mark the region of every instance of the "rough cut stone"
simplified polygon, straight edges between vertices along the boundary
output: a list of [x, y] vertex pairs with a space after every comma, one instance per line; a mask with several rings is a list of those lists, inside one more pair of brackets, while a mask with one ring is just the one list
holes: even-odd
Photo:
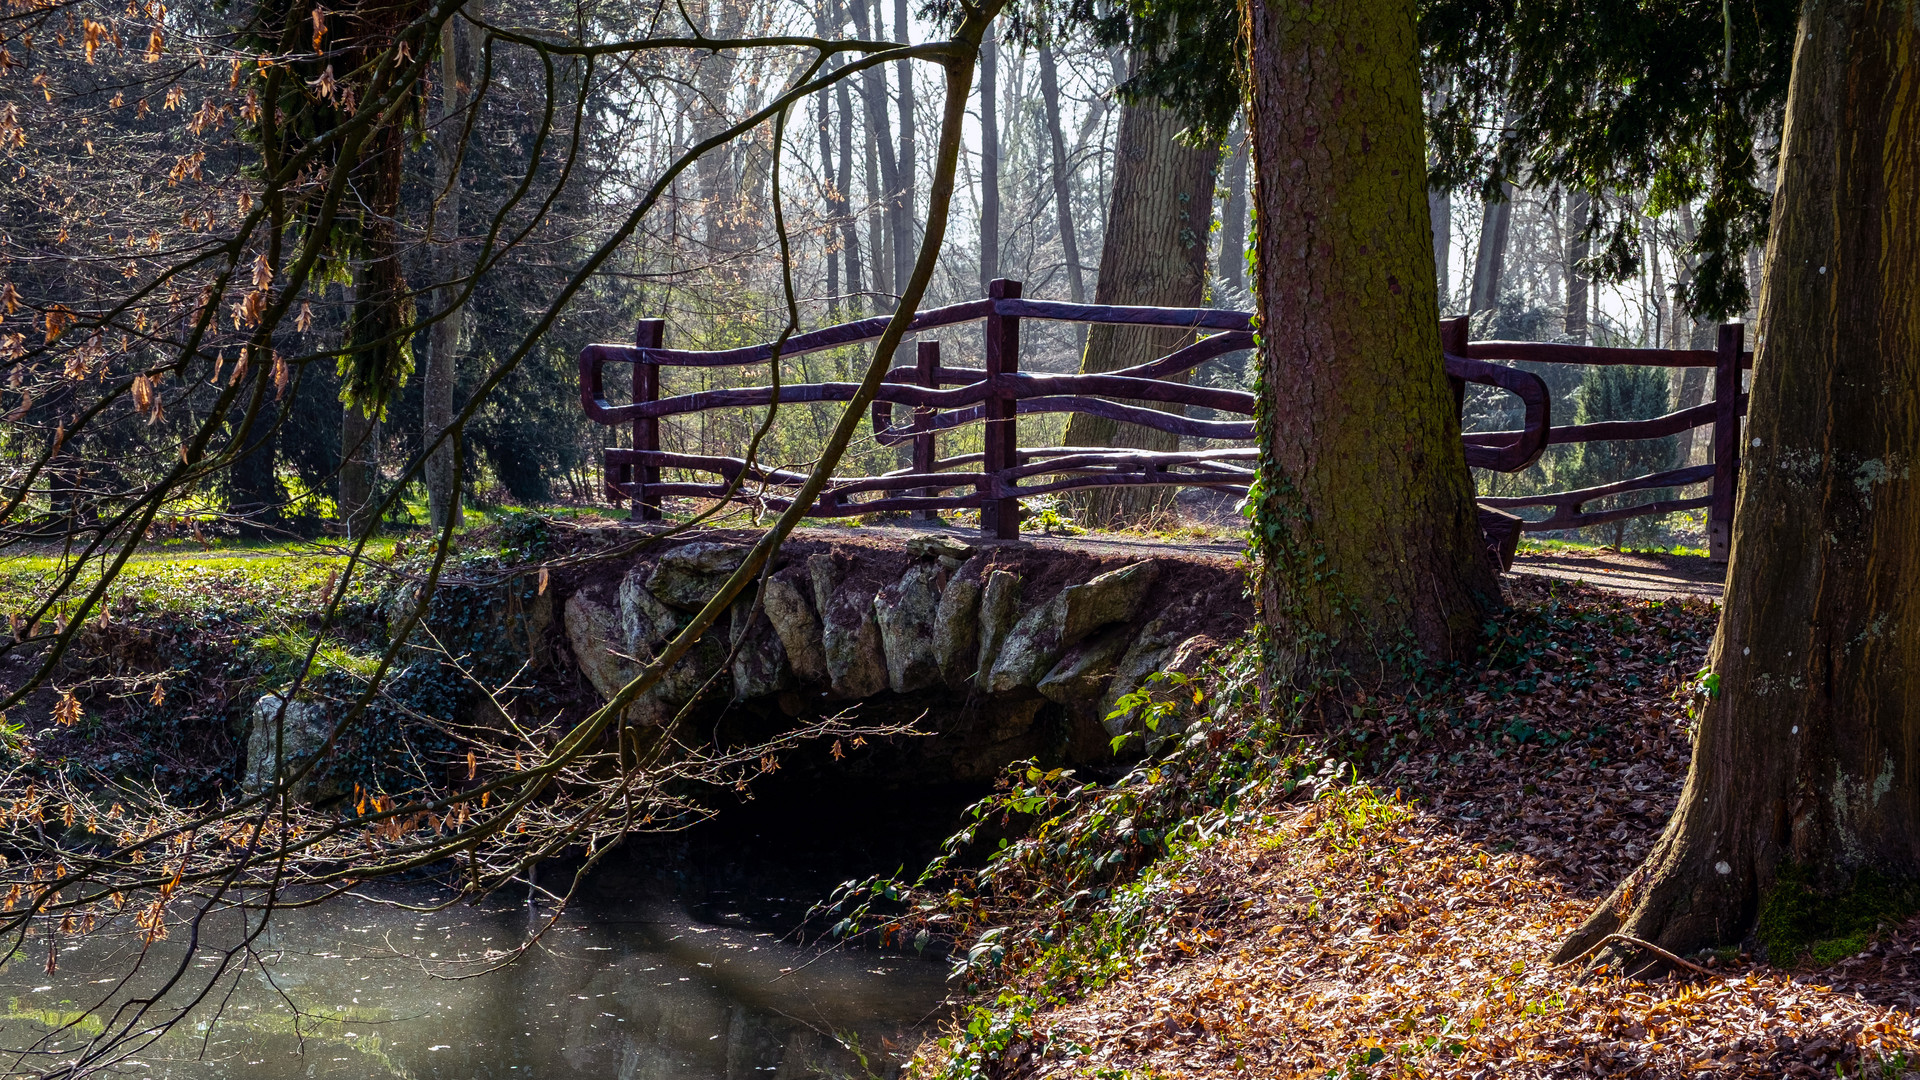
[[602, 700], [608, 700], [638, 674], [638, 665], [616, 653], [626, 653], [627, 634], [623, 628], [620, 614], [608, 606], [594, 601], [586, 592], [577, 592], [568, 597], [563, 607], [563, 624], [580, 671]]
[[986, 686], [991, 693], [1004, 693], [1035, 686], [1069, 648], [1103, 626], [1133, 618], [1158, 574], [1158, 564], [1148, 560], [1112, 571], [1061, 591], [1055, 598], [1025, 614], [1009, 633], [994, 662]]
[[909, 552], [918, 557], [943, 557], [964, 561], [972, 554], [973, 549], [967, 544], [957, 538], [941, 535], [933, 535], [910, 538], [903, 545]]
[[646, 581], [646, 588], [664, 603], [695, 612], [708, 602], [727, 578], [744, 560], [750, 549], [746, 546], [700, 541], [674, 548], [659, 557]]
[[[832, 691], [842, 698], [865, 698], [879, 693], [889, 686], [887, 667], [874, 610], [876, 585], [856, 579], [835, 588], [822, 608], [824, 652]], [[820, 555], [808, 560], [818, 589], [822, 579], [817, 569]]]
[[1140, 610], [1160, 571], [1160, 562], [1148, 560], [1099, 575], [1082, 584], [1069, 587], [1062, 592], [1066, 607], [1062, 630], [1062, 644], [1070, 645], [1083, 639], [1099, 628], [1113, 623], [1132, 620]]
[[[270, 693], [260, 698], [254, 706], [247, 744], [246, 768], [242, 786], [246, 792], [258, 792], [300, 769], [324, 746], [329, 734], [324, 707], [321, 703], [288, 700], [281, 695]], [[297, 801], [305, 801], [328, 793], [309, 774], [294, 785], [290, 795]], [[283, 721], [280, 710], [284, 701], [285, 708]]]
[[823, 621], [839, 576], [837, 566], [832, 556], [828, 554], [815, 554], [808, 557], [806, 567], [811, 584], [816, 611], [820, 612]]
[[978, 665], [976, 687], [986, 688], [1004, 644], [1016, 622], [1021, 590], [1021, 577], [1009, 571], [996, 569], [987, 574], [980, 602]]
[[1036, 688], [1044, 697], [1069, 707], [1092, 708], [1099, 701], [1109, 681], [1114, 677], [1117, 660], [1126, 652], [1133, 638], [1130, 628], [1122, 626], [1098, 634], [1067, 649], [1058, 662], [1036, 683]]
[[[564, 611], [565, 628], [582, 671], [603, 701], [610, 700], [640, 673], [642, 665], [660, 653], [667, 641], [686, 625], [684, 618], [658, 604], [631, 573], [619, 590], [620, 608], [617, 612], [579, 592], [568, 598]], [[710, 633], [692, 647], [654, 686], [641, 694], [625, 711], [629, 723], [663, 723], [702, 690], [729, 692], [725, 647]]]
[[[805, 682], [824, 685], [831, 681], [824, 653], [822, 627], [807, 593], [811, 591], [810, 575], [801, 569], [788, 569], [775, 574], [766, 584], [763, 602], [766, 615], [778, 636], [794, 674]], [[803, 577], [809, 578], [804, 589], [800, 582]]]
[[935, 663], [947, 685], [960, 690], [977, 671], [980, 642], [980, 609], [982, 590], [981, 575], [986, 566], [985, 556], [976, 556], [956, 570], [942, 592], [936, 612], [933, 634], [933, 648]]
[[1183, 640], [1171, 650], [1165, 661], [1163, 670], [1172, 673], [1191, 675], [1198, 674], [1211, 656], [1221, 648], [1221, 644], [1209, 635], [1196, 634]]
[[717, 630], [708, 633], [692, 646], [679, 662], [669, 669], [658, 684], [642, 696], [643, 700], [657, 701], [671, 714], [701, 694], [711, 694], [721, 701], [733, 694], [724, 633]]
[[[1121, 660], [1118, 671], [1102, 700], [1103, 725], [1110, 735], [1117, 737], [1130, 730], [1139, 730], [1141, 726], [1133, 714], [1109, 718], [1121, 696], [1141, 686], [1156, 672], [1185, 675], [1196, 675], [1221, 647], [1219, 642], [1204, 633], [1180, 638], [1182, 632], [1167, 625], [1150, 634], [1142, 633], [1141, 642], [1155, 641], [1170, 643], [1143, 650], [1138, 647]], [[1154, 733], [1150, 743], [1177, 734], [1179, 728], [1164, 728]]]
[[906, 693], [932, 686], [940, 676], [933, 645], [935, 623], [940, 597], [938, 581], [945, 573], [936, 562], [920, 562], [911, 567], [897, 580], [881, 588], [874, 599], [873, 610], [886, 663], [889, 687], [896, 693]]
[[1115, 663], [1113, 676], [1101, 696], [1099, 704], [1100, 715], [1110, 734], [1117, 736], [1127, 729], [1130, 720], [1124, 717], [1110, 721], [1106, 719], [1114, 710], [1119, 699], [1142, 685], [1149, 676], [1161, 668], [1161, 664], [1171, 649], [1180, 640], [1180, 635], [1167, 618], [1161, 617], [1149, 622], [1133, 640], [1125, 652]]
[[797, 685], [782, 641], [767, 615], [749, 601], [743, 601], [732, 607], [727, 646], [731, 653], [731, 668], [734, 700], [745, 700], [773, 695]]
[[642, 566], [630, 571], [622, 580], [617, 593], [621, 634], [619, 649], [642, 660], [652, 657], [657, 650], [657, 645], [670, 639], [680, 631], [689, 621], [686, 615], [662, 603], [646, 586], [653, 568]]

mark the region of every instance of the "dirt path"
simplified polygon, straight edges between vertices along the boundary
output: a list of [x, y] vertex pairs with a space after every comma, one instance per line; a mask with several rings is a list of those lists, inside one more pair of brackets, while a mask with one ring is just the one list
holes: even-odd
[[1724, 565], [1714, 565], [1706, 557], [1657, 554], [1625, 553], [1600, 548], [1518, 554], [1511, 571], [1515, 575], [1584, 582], [1612, 592], [1647, 599], [1690, 597], [1719, 601], [1723, 595]]

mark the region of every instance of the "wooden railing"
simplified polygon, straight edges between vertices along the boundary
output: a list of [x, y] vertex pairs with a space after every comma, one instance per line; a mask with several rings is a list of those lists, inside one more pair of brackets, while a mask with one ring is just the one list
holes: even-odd
[[[1546, 443], [1552, 445], [1609, 440], [1641, 440], [1669, 437], [1695, 428], [1712, 426], [1712, 463], [1653, 473], [1584, 489], [1505, 497], [1481, 496], [1477, 502], [1488, 508], [1552, 507], [1550, 517], [1520, 524], [1525, 531], [1550, 531], [1604, 524], [1630, 518], [1707, 507], [1710, 557], [1717, 562], [1727, 559], [1738, 471], [1740, 423], [1749, 401], [1741, 388], [1741, 372], [1752, 366], [1752, 353], [1744, 348], [1744, 325], [1731, 323], [1718, 326], [1715, 351], [1612, 348], [1545, 343], [1467, 340], [1466, 318], [1443, 322], [1443, 339], [1449, 350], [1482, 361], [1714, 368], [1714, 398], [1706, 403], [1650, 419], [1600, 422], [1548, 428]], [[1630, 492], [1691, 486], [1710, 481], [1709, 494], [1692, 498], [1660, 500], [1590, 512], [1583, 504]], [[1466, 433], [1466, 442], [1504, 443], [1518, 432]]]
[[[985, 341], [983, 368], [944, 366], [938, 342], [918, 342], [916, 364], [890, 369], [873, 405], [872, 434], [882, 445], [912, 444], [912, 466], [874, 476], [836, 477], [807, 511], [819, 518], [902, 510], [925, 515], [977, 508], [985, 534], [1011, 539], [1019, 536], [1020, 498], [1113, 486], [1186, 485], [1244, 494], [1253, 476], [1254, 447], [1236, 446], [1165, 452], [1099, 447], [1019, 447], [1015, 417], [1060, 412], [1095, 415], [1189, 438], [1247, 443], [1253, 440], [1254, 394], [1173, 381], [1208, 360], [1254, 345], [1249, 313], [1212, 309], [1097, 306], [1021, 299], [1019, 282], [999, 280], [985, 299], [918, 312], [911, 325], [914, 332], [983, 321]], [[849, 381], [752, 386], [660, 397], [661, 367], [760, 367], [776, 360], [772, 344], [724, 350], [675, 350], [664, 347], [664, 320], [641, 320], [634, 345], [590, 345], [580, 355], [583, 408], [597, 423], [632, 426], [632, 446], [604, 451], [608, 497], [632, 502], [634, 519], [658, 520], [664, 496], [728, 497], [783, 511], [806, 477], [735, 457], [676, 453], [661, 449], [661, 417], [771, 405], [852, 400], [859, 386]], [[1507, 473], [1524, 469], [1567, 429], [1553, 429], [1546, 383], [1536, 375], [1489, 361], [1503, 359], [1619, 363], [1614, 354], [1648, 352], [1514, 344], [1512, 349], [1559, 350], [1516, 358], [1505, 343], [1467, 343], [1464, 319], [1445, 323], [1447, 372], [1462, 393], [1467, 381], [1514, 392], [1526, 406], [1522, 429], [1466, 436], [1467, 463]], [[1040, 374], [1020, 371], [1020, 326], [1025, 319], [1139, 325], [1211, 333], [1153, 362], [1099, 374]], [[789, 337], [778, 350], [780, 360], [879, 338], [888, 318], [874, 317]], [[938, 433], [975, 423], [984, 424], [983, 452], [941, 458], [937, 452]], [[609, 362], [632, 366], [632, 398], [626, 405], [607, 401], [604, 379]], [[1481, 500], [1488, 505], [1556, 505], [1615, 493], [1612, 488], [1527, 500]], [[1680, 423], [1665, 435], [1695, 425], [1693, 411], [1639, 424]], [[1184, 415], [1188, 406], [1248, 419], [1202, 419]], [[1635, 479], [1620, 491], [1696, 481]], [[1698, 354], [1659, 353], [1659, 358], [1631, 362], [1671, 365]], [[662, 480], [663, 470], [716, 476], [717, 480]], [[1647, 433], [1600, 433], [1579, 438], [1653, 437]], [[1615, 521], [1610, 511], [1584, 517]], [[896, 421], [894, 405], [908, 407]]]

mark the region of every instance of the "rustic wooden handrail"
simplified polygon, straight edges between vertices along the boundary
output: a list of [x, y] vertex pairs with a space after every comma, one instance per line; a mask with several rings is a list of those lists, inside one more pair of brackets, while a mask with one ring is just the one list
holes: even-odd
[[[1064, 412], [1092, 414], [1189, 438], [1246, 442], [1254, 437], [1253, 421], [1184, 416], [1186, 407], [1251, 418], [1258, 404], [1253, 393], [1169, 381], [1208, 360], [1254, 346], [1252, 314], [1218, 309], [1091, 305], [1023, 299], [1019, 282], [998, 280], [984, 299], [921, 311], [910, 322], [915, 332], [976, 322], [985, 323], [985, 362], [980, 368], [944, 366], [938, 342], [918, 342], [914, 365], [891, 368], [872, 405], [873, 437], [883, 445], [912, 444], [912, 467], [876, 476], [836, 478], [809, 512], [826, 517], [906, 509], [928, 517], [940, 511], [978, 509], [987, 533], [1017, 537], [1020, 498], [1110, 486], [1185, 485], [1245, 494], [1252, 477], [1253, 447], [1219, 447], [1172, 452], [1083, 447], [1021, 448], [1014, 437], [1017, 416]], [[1709, 504], [1713, 555], [1724, 559], [1745, 397], [1739, 393], [1739, 371], [1752, 365], [1740, 325], [1722, 326], [1717, 350], [1646, 350], [1544, 343], [1467, 340], [1466, 319], [1443, 322], [1444, 365], [1459, 394], [1469, 381], [1513, 392], [1524, 404], [1524, 424], [1518, 430], [1466, 433], [1462, 439], [1469, 466], [1512, 473], [1533, 464], [1549, 445], [1605, 439], [1653, 439], [1711, 424], [1716, 462], [1569, 492], [1479, 499], [1484, 508], [1551, 506], [1553, 516], [1512, 526], [1527, 531], [1568, 528]], [[750, 366], [878, 339], [889, 319], [873, 317], [791, 336], [783, 342], [720, 350], [666, 349], [663, 320], [642, 320], [633, 345], [590, 344], [580, 354], [582, 408], [589, 418], [606, 425], [632, 425], [632, 446], [605, 450], [606, 487], [612, 499], [631, 499], [636, 519], [658, 520], [662, 496], [723, 497], [737, 481], [734, 497], [783, 511], [805, 475], [724, 456], [671, 453], [660, 448], [660, 418], [716, 410], [854, 399], [859, 387], [850, 381], [754, 386], [660, 396], [660, 368]], [[1715, 401], [1652, 419], [1554, 426], [1545, 380], [1506, 362], [1715, 367]], [[1155, 361], [1104, 373], [1050, 374], [1019, 371], [1019, 326], [1026, 319], [1155, 326], [1209, 333]], [[1586, 513], [1583, 503], [1612, 495], [1705, 482], [1713, 484], [1711, 495]], [[937, 433], [984, 422], [984, 450], [967, 456], [937, 457]], [[609, 362], [632, 365], [632, 397], [625, 405], [608, 401], [603, 384]], [[662, 470], [713, 474], [721, 481], [662, 480]], [[908, 409], [897, 424], [895, 405]]]
[[[1606, 366], [1717, 367], [1722, 359], [1718, 350], [1679, 350], [1593, 346], [1557, 343], [1489, 340], [1470, 342], [1467, 355], [1474, 359], [1494, 361], [1575, 364], [1581, 365]], [[1752, 368], [1753, 354], [1745, 350], [1742, 354], [1742, 367]]]

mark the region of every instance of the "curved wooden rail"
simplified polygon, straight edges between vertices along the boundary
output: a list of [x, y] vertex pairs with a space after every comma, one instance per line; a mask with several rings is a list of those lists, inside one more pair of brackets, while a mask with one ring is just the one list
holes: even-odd
[[1544, 380], [1535, 374], [1445, 352], [1444, 359], [1446, 372], [1450, 377], [1505, 389], [1519, 396], [1525, 405], [1524, 428], [1519, 431], [1494, 433], [1495, 437], [1484, 441], [1468, 440], [1465, 446], [1468, 466], [1512, 473], [1528, 467], [1538, 460], [1549, 441], [1551, 425], [1551, 399]]

